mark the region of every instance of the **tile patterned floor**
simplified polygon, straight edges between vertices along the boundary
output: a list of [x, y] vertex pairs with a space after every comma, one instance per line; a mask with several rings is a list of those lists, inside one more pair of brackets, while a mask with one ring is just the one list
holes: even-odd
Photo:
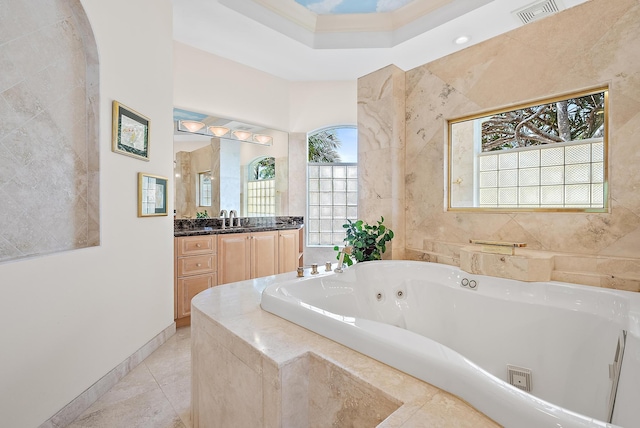
[[127, 375], [73, 422], [68, 428], [191, 428], [190, 413], [190, 375], [191, 363], [190, 340], [190, 327], [182, 327], [165, 343]]

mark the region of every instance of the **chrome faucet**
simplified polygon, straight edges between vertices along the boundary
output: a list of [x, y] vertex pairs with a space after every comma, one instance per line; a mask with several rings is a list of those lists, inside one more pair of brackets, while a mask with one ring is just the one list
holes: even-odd
[[234, 217], [237, 219], [237, 226], [240, 226], [240, 219], [238, 218], [237, 211], [235, 210], [231, 210], [229, 216], [230, 227], [234, 227], [234, 221], [233, 223]]
[[342, 266], [343, 268], [344, 255], [347, 254], [351, 254], [352, 252], [352, 248], [354, 247], [349, 246], [345, 246], [339, 254], [339, 259], [338, 264], [334, 272], [338, 273], [342, 273], [343, 271]]
[[223, 209], [222, 211], [221, 209], [219, 216], [222, 216], [223, 218], [222, 225], [222, 229], [225, 229], [226, 227], [227, 211]]

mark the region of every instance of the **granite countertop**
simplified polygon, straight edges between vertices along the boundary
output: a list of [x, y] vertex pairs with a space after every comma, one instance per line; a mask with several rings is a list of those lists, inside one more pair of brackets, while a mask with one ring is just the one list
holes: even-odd
[[238, 233], [247, 233], [269, 231], [290, 230], [294, 230], [302, 228], [304, 224], [304, 218], [299, 216], [277, 216], [273, 217], [243, 217], [237, 218], [241, 226], [228, 227], [222, 228], [222, 218], [188, 219], [174, 219], [174, 237]]
[[174, 231], [174, 236], [176, 237], [220, 234], [243, 233], [286, 230], [293, 230], [302, 228], [303, 224], [276, 224], [278, 225], [258, 226], [243, 226], [227, 227], [224, 229], [220, 228], [206, 227], [188, 230]]

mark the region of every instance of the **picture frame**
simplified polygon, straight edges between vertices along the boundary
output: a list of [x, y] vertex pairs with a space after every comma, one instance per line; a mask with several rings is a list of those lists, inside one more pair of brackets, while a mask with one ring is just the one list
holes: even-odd
[[167, 206], [168, 202], [167, 197], [168, 178], [164, 177], [140, 172], [138, 175], [138, 217], [159, 216], [168, 216]]
[[136, 158], [145, 161], [149, 161], [150, 126], [150, 122], [149, 118], [122, 104], [114, 100], [113, 107], [112, 151], [118, 153]]

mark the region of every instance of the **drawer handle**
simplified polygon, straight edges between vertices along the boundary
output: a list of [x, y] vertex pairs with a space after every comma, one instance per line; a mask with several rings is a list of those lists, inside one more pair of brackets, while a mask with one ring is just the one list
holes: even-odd
[[201, 248], [201, 244], [199, 243], [197, 243], [196, 246], [197, 248]]
[[197, 263], [196, 265], [197, 267], [201, 267], [203, 265], [201, 263]]

